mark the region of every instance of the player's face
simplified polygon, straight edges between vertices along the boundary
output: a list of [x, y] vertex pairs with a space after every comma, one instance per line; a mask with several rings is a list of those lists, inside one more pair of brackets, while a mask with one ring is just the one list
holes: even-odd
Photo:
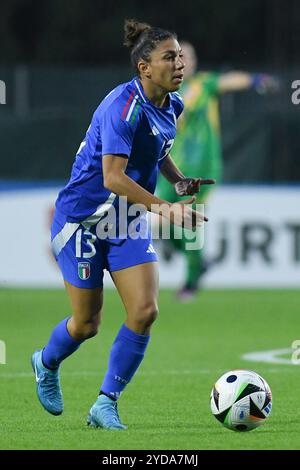
[[151, 53], [151, 60], [148, 64], [147, 77], [156, 85], [168, 92], [178, 90], [183, 80], [184, 63], [181, 48], [177, 40], [170, 38], [159, 43], [157, 47]]
[[197, 66], [197, 58], [196, 53], [194, 48], [190, 43], [186, 42], [181, 42], [180, 45], [182, 49], [183, 57], [183, 59], [185, 63], [185, 78], [188, 78], [196, 72]]

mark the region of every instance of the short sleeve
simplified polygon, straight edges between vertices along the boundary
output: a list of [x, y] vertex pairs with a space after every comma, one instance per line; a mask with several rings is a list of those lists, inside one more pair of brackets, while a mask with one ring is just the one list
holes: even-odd
[[128, 122], [123, 120], [121, 117], [119, 109], [114, 109], [113, 106], [108, 108], [101, 118], [100, 124], [100, 128], [102, 147], [102, 155], [113, 154], [121, 154], [129, 157], [131, 153], [134, 134], [134, 129]]

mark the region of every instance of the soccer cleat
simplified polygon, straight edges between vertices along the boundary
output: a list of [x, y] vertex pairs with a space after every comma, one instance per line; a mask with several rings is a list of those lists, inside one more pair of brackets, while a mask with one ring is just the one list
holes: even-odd
[[180, 289], [176, 293], [176, 300], [183, 303], [187, 303], [196, 300], [197, 294], [202, 288], [201, 284], [201, 280], [204, 275], [212, 266], [213, 262], [205, 260], [202, 260], [202, 263], [200, 267], [198, 275], [193, 282], [187, 283]]
[[50, 413], [54, 415], [60, 415], [63, 411], [63, 401], [60, 384], [59, 375], [59, 369], [51, 370], [45, 367], [42, 362], [42, 351], [35, 351], [32, 356], [31, 361], [32, 367], [34, 371], [36, 379], [37, 387], [37, 394], [40, 402], [45, 409]]
[[185, 303], [191, 302], [195, 300], [197, 296], [198, 288], [196, 287], [183, 286], [176, 294], [176, 300], [180, 302]]
[[120, 422], [120, 418], [118, 412], [117, 402], [111, 399], [107, 396], [101, 393], [95, 403], [90, 410], [87, 420], [87, 424], [92, 427], [99, 428], [115, 430], [124, 430], [128, 428]]
[[160, 244], [162, 256], [165, 261], [169, 263], [172, 259], [174, 254], [175, 254], [175, 248], [171, 241], [169, 240], [161, 240], [161, 244]]

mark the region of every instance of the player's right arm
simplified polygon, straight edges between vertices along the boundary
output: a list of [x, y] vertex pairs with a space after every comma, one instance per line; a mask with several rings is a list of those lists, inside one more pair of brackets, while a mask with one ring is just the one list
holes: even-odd
[[191, 228], [202, 225], [203, 221], [207, 219], [187, 205], [194, 203], [195, 198], [191, 198], [187, 200], [172, 204], [157, 197], [146, 190], [125, 174], [128, 161], [126, 155], [113, 155], [107, 154], [103, 156], [103, 161], [102, 165], [103, 169], [104, 186], [112, 192], [121, 196], [126, 196], [130, 203], [140, 204], [146, 207], [148, 211], [160, 214], [170, 220], [171, 223], [187, 228]]

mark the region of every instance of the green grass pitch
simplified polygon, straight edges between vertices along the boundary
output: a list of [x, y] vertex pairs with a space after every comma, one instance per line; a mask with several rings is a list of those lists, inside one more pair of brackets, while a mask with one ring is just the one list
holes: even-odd
[[[30, 364], [32, 350], [43, 346], [55, 324], [70, 313], [68, 298], [63, 290], [17, 290], [1, 289], [0, 294], [0, 339], [6, 343], [6, 364], [0, 364], [0, 386], [1, 396], [0, 419], [0, 449], [100, 449], [104, 450], [129, 449], [159, 450], [164, 449], [300, 449], [299, 365], [247, 362], [240, 358], [244, 353], [290, 347], [293, 341], [300, 338], [300, 291], [231, 291], [211, 290], [201, 293], [195, 302], [183, 305], [174, 302], [172, 291], [160, 291], [160, 316], [153, 328], [151, 341], [144, 361], [137, 374], [120, 399], [119, 407], [121, 418], [130, 427], [126, 432], [114, 432], [88, 428], [85, 424], [86, 415], [95, 399], [105, 371], [111, 344], [124, 318], [123, 307], [115, 291], [105, 291], [105, 305], [102, 326], [98, 336], [88, 341], [62, 365], [61, 372], [65, 409], [64, 414], [56, 418], [44, 411], [37, 400], [34, 379]], [[273, 392], [273, 408], [270, 418], [260, 429], [247, 433], [235, 433], [224, 428], [211, 414], [209, 404], [210, 390], [221, 373], [234, 368], [254, 369], [267, 380]]]

